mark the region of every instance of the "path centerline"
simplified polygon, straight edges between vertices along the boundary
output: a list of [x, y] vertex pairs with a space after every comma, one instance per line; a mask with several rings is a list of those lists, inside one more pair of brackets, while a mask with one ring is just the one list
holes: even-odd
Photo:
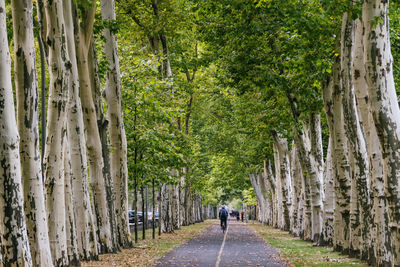
[[225, 244], [227, 234], [229, 229], [229, 225], [228, 224], [225, 232], [223, 241], [220, 249], [219, 252], [215, 266], [215, 267], [219, 267], [220, 261], [221, 261], [221, 257]]
[[241, 266], [285, 267], [289, 265], [279, 256], [279, 252], [275, 249], [271, 247], [249, 227], [245, 223], [230, 220], [231, 223], [227, 223], [227, 231], [223, 234], [222, 233], [219, 221], [216, 221], [201, 233], [175, 249], [159, 260], [157, 267], [173, 267], [180, 266], [203, 267]]

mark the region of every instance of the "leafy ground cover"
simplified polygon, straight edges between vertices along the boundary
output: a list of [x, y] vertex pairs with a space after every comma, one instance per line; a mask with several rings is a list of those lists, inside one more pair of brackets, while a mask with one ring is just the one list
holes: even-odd
[[316, 247], [313, 243], [302, 240], [288, 233], [265, 225], [263, 229], [259, 222], [253, 224], [249, 223], [248, 225], [254, 229], [259, 235], [263, 237], [266, 242], [280, 251], [281, 255], [291, 263], [291, 266], [302, 267], [308, 266], [312, 267], [316, 266], [321, 267], [335, 266], [346, 267], [355, 266], [359, 267], [364, 266], [368, 266], [368, 264], [333, 251], [332, 247]]
[[140, 231], [139, 241], [132, 249], [124, 249], [120, 252], [115, 254], [106, 254], [100, 255], [99, 261], [92, 261], [90, 262], [82, 261], [82, 265], [85, 267], [96, 267], [103, 266], [101, 267], [118, 266], [154, 266], [157, 262], [158, 259], [165, 255], [170, 251], [190, 239], [215, 222], [214, 220], [207, 220], [207, 221], [188, 226], [184, 226], [179, 230], [177, 230], [173, 233], [158, 235], [157, 231], [156, 239], [152, 240], [152, 230], [150, 229], [146, 231], [146, 240], [141, 240], [142, 233]]

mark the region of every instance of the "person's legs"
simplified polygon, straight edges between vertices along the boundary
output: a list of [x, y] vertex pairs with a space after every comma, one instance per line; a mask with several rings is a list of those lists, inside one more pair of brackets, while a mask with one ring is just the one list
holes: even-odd
[[221, 219], [221, 227], [222, 229], [224, 223], [226, 229], [227, 224], [227, 219], [225, 218], [226, 219]]

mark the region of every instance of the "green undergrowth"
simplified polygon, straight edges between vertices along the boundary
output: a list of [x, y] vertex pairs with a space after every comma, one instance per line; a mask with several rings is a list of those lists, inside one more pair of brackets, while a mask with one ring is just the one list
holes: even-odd
[[276, 248], [280, 251], [281, 255], [291, 263], [291, 266], [301, 267], [306, 266], [314, 267], [315, 266], [322, 267], [335, 266], [346, 267], [355, 266], [359, 267], [364, 266], [368, 266], [367, 263], [361, 261], [333, 251], [332, 247], [318, 247], [313, 245], [313, 243], [305, 241], [295, 237], [287, 232], [282, 231], [269, 226], [262, 227], [260, 223], [256, 223], [254, 224], [247, 224], [250, 226], [267, 241], [267, 243]]

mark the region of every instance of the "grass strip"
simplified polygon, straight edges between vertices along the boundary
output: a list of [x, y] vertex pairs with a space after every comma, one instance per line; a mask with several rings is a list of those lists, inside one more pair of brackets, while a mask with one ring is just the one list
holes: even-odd
[[249, 222], [248, 226], [252, 228], [269, 244], [279, 250], [283, 258], [284, 258], [290, 262], [291, 266], [301, 267], [305, 267], [309, 266], [312, 267], [316, 266], [321, 267], [335, 266], [340, 267], [363, 267], [368, 266], [367, 263], [361, 261], [333, 251], [332, 247], [316, 247], [313, 243], [302, 240], [299, 238], [295, 237], [287, 232], [276, 229], [270, 226], [264, 226], [264, 229], [259, 222], [253, 224]]

